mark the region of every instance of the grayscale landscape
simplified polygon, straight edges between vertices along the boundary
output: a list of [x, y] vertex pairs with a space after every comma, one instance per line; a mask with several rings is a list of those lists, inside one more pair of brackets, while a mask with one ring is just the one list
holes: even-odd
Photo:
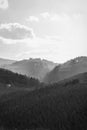
[[87, 130], [87, 1], [85, 0], [16, 0], [0, 0], [0, 130]]

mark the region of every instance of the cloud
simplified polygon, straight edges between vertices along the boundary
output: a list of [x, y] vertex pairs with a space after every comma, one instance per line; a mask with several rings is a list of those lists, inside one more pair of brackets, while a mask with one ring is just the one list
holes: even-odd
[[63, 21], [67, 21], [70, 20], [70, 16], [66, 14], [55, 14], [51, 16], [50, 19], [52, 21], [61, 21], [59, 22]]
[[1, 43], [6, 44], [10, 44], [8, 45], [13, 44], [23, 44], [21, 43], [25, 44], [23, 43], [27, 44], [30, 40], [29, 38], [27, 39], [28, 38], [24, 39], [17, 39], [19, 40], [8, 39], [1, 37], [0, 38]]
[[[31, 39], [32, 38], [18, 40], [14, 40], [10, 39], [0, 38], [0, 40], [2, 40], [4, 44], [2, 44], [4, 47], [4, 49], [3, 49], [5, 53], [5, 55], [9, 53], [10, 58], [11, 56], [15, 58], [16, 59], [22, 59], [31, 57], [35, 58], [35, 57], [39, 58], [38, 57], [51, 60], [55, 60], [56, 56], [59, 54], [59, 50], [61, 50], [60, 47], [62, 44], [62, 39], [60, 42], [59, 38], [60, 40], [60, 36], [44, 36], [46, 37], [41, 38], [43, 37], [35, 37]], [[15, 51], [15, 55], [14, 53]], [[5, 51], [6, 50], [8, 51]]]
[[25, 21], [34, 22], [39, 22], [39, 18], [35, 16], [31, 16]]
[[8, 0], [0, 0], [0, 9], [7, 9], [8, 7]]
[[71, 14], [63, 13], [55, 13], [43, 12], [45, 13], [41, 13], [40, 16], [45, 20], [47, 20], [51, 22], [66, 22], [72, 20], [78, 19], [82, 17], [83, 16], [79, 13], [75, 13], [70, 15]]
[[44, 19], [45, 17], [45, 19], [50, 17], [50, 14], [48, 12], [45, 12], [40, 14]]
[[0, 27], [0, 39], [4, 40], [4, 41], [8, 40], [6, 41], [12, 41], [12, 40], [16, 41], [17, 40], [21, 40], [30, 38], [31, 39], [35, 36], [32, 30], [32, 29], [29, 28], [29, 27], [22, 25], [18, 23], [11, 23], [7, 24], [1, 24]]
[[63, 14], [65, 13], [60, 14], [52, 13], [45, 12], [40, 14], [43, 18], [47, 20], [47, 19], [52, 22], [53, 21], [60, 21], [58, 22], [64, 21], [68, 21], [70, 18], [71, 17], [67, 14]]
[[61, 23], [67, 22], [71, 20], [80, 18], [81, 16], [81, 14], [76, 13], [78, 14], [70, 14], [72, 15], [65, 13], [54, 13], [44, 12], [40, 14], [38, 14], [38, 17], [34, 16], [29, 16], [28, 20], [27, 18], [26, 21], [31, 22], [43, 22], [43, 20], [47, 22], [47, 21], [50, 22], [63, 22]]

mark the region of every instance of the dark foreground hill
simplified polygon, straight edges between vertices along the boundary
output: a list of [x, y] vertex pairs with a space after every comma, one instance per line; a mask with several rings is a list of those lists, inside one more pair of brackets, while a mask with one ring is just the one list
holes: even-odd
[[34, 87], [39, 86], [40, 83], [37, 79], [31, 78], [28, 77], [17, 73], [14, 73], [8, 70], [2, 69], [0, 67], [0, 84], [2, 84], [7, 87], [26, 87], [30, 88]]
[[11, 130], [58, 130], [87, 130], [87, 73], [85, 73], [74, 77], [61, 82], [60, 83], [52, 84], [43, 88], [38, 89], [30, 92], [26, 90], [26, 91], [13, 92], [9, 94], [5, 94], [1, 96], [0, 97], [0, 124], [1, 128]]

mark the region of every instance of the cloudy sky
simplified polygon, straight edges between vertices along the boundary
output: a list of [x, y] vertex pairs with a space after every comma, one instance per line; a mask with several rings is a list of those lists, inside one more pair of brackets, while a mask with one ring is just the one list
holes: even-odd
[[64, 62], [69, 59], [79, 56], [87, 56], [87, 0], [0, 0], [0, 57], [14, 59], [18, 59], [31, 58], [29, 57], [35, 58], [39, 58], [51, 60], [55, 62]]

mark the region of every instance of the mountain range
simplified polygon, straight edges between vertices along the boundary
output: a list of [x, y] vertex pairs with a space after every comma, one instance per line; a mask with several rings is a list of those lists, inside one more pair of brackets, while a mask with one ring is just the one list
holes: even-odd
[[38, 79], [42, 82], [47, 83], [51, 83], [58, 82], [62, 80], [66, 79], [81, 73], [87, 72], [87, 57], [85, 56], [80, 56], [82, 57], [77, 57], [66, 62], [61, 64], [52, 62], [53, 61], [48, 61], [44, 59], [42, 61], [40, 58], [32, 59], [33, 58], [17, 61], [14, 60], [0, 59], [0, 64], [1, 68], [7, 69], [13, 72], [14, 72], [25, 75], [29, 77], [32, 77]]

